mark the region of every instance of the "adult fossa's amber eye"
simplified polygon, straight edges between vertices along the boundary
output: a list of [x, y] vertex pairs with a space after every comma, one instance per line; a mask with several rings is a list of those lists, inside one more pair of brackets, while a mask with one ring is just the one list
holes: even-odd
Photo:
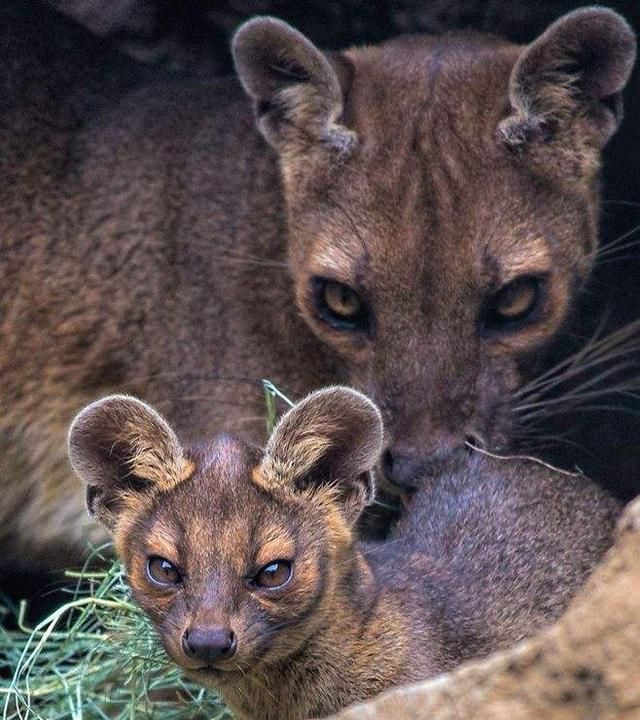
[[362, 303], [358, 295], [352, 289], [345, 285], [334, 281], [330, 281], [325, 284], [323, 298], [328, 309], [335, 315], [342, 319], [349, 320], [358, 315], [362, 307]]
[[321, 319], [337, 329], [342, 330], [363, 330], [368, 328], [368, 313], [363, 301], [357, 292], [348, 286], [337, 281], [324, 278], [313, 278], [315, 300], [318, 314]]
[[497, 295], [494, 302], [494, 308], [496, 313], [508, 320], [513, 320], [523, 317], [531, 311], [536, 302], [538, 291], [538, 280], [533, 278], [521, 278], [505, 286]]
[[270, 563], [266, 565], [257, 573], [253, 579], [253, 584], [260, 588], [273, 589], [282, 587], [289, 581], [292, 575], [292, 567], [290, 562], [279, 560]]
[[153, 583], [164, 586], [171, 586], [179, 584], [182, 580], [182, 576], [175, 566], [166, 559], [159, 556], [151, 556], [147, 562], [147, 574]]
[[533, 319], [539, 307], [542, 293], [542, 278], [533, 276], [524, 276], [509, 283], [499, 290], [490, 300], [485, 311], [485, 325], [490, 329], [508, 329]]

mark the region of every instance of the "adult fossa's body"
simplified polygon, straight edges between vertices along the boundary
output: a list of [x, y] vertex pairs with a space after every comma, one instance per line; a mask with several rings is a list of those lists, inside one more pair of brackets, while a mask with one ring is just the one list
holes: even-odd
[[514, 429], [510, 397], [533, 374], [542, 352], [561, 330], [592, 264], [597, 238], [599, 157], [620, 119], [619, 95], [630, 73], [635, 49], [633, 34], [621, 18], [608, 10], [588, 9], [566, 16], [526, 49], [478, 34], [401, 38], [380, 46], [325, 56], [296, 31], [277, 21], [261, 18], [241, 28], [233, 46], [240, 79], [254, 106], [236, 80], [189, 83], [138, 68], [56, 21], [56, 33], [33, 32], [33, 17], [46, 11], [22, 2], [3, 6], [0, 129], [0, 254], [1, 378], [0, 457], [2, 560], [31, 561], [84, 545], [83, 498], [65, 460], [64, 433], [77, 408], [98, 393], [117, 390], [135, 393], [155, 404], [186, 437], [204, 435], [215, 426], [258, 441], [265, 431], [261, 378], [269, 377], [295, 397], [328, 382], [347, 381], [374, 396], [386, 422], [387, 449], [382, 465], [391, 481], [404, 486], [456, 457], [468, 437], [492, 447], [507, 445]]

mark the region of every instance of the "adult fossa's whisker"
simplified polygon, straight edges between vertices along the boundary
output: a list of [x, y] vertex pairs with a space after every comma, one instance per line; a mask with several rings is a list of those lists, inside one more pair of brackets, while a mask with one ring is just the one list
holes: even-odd
[[611, 253], [622, 249], [628, 245], [636, 244], [638, 241], [636, 240], [628, 244], [623, 244], [626, 239], [632, 236], [640, 230], [640, 224], [638, 224], [615, 239], [603, 246], [596, 249], [593, 254], [597, 260]]
[[619, 373], [637, 365], [627, 363], [625, 366], [610, 368], [571, 389], [570, 391], [544, 399], [537, 399], [514, 406], [515, 410], [520, 413], [533, 409], [561, 403], [565, 403], [609, 395], [617, 395], [624, 394], [634, 398], [634, 391], [640, 389], [640, 377], [617, 384], [599, 387], [592, 391], [593, 386], [597, 386], [612, 377], [616, 377]]
[[[544, 403], [540, 403], [532, 406], [519, 412], [519, 417], [522, 423], [543, 417], [548, 417], [562, 413], [587, 410], [594, 407], [593, 402], [586, 402], [619, 395], [623, 395], [622, 391], [608, 388], [601, 391], [596, 391], [582, 395], [574, 396], [568, 399], [562, 398], [556, 398]], [[626, 410], [624, 405], [617, 406], [612, 404], [608, 406], [612, 409], [615, 408], [622, 413]]]
[[640, 261], [640, 254], [632, 254], [634, 255], [613, 256], [615, 257], [608, 258], [599, 263], [600, 266], [612, 264], [617, 262], [628, 261]]
[[534, 462], [550, 470], [566, 475], [574, 477], [578, 477], [583, 474], [579, 472], [572, 472], [556, 467], [549, 463], [545, 462], [540, 459], [533, 456], [516, 454], [512, 455], [503, 455], [492, 452], [474, 445], [468, 441], [465, 441], [465, 445], [471, 449], [479, 453], [495, 459], [509, 461], [518, 460], [522, 460]]
[[[640, 350], [640, 321], [634, 321], [601, 338], [597, 338], [598, 330], [594, 335], [582, 348], [572, 355], [562, 360], [544, 373], [525, 385], [513, 394], [513, 399], [528, 400], [534, 400], [545, 395], [553, 389], [571, 379], [597, 368], [634, 355]], [[621, 364], [613, 365], [612, 370], [621, 373], [639, 364], [630, 359]]]
[[[559, 402], [568, 402], [572, 400], [588, 397], [594, 393], [598, 395], [633, 393], [640, 388], [640, 377], [634, 375], [629, 378], [624, 375], [626, 371], [639, 367], [636, 362], [626, 362], [621, 365], [607, 368], [563, 392], [545, 397], [546, 392], [523, 398], [523, 402], [514, 406], [517, 411], [523, 411]], [[607, 385], [603, 382], [623, 376], [618, 382]]]
[[598, 342], [602, 342], [598, 338], [603, 328], [606, 321], [606, 312], [599, 322], [594, 332], [584, 346], [574, 353], [564, 358], [524, 385], [517, 391], [513, 393], [513, 397], [519, 397], [527, 394], [545, 384], [547, 381], [554, 382], [560, 371], [564, 371], [569, 372], [571, 368], [579, 366], [583, 357], [587, 356]]
[[512, 435], [513, 442], [518, 449], [526, 449], [530, 450], [537, 449], [548, 449], [559, 444], [568, 446], [578, 450], [583, 454], [588, 453], [592, 454], [584, 445], [561, 434], [556, 434], [537, 432], [535, 426], [528, 425], [523, 427], [526, 432], [520, 432], [516, 431]]
[[[599, 266], [605, 262], [619, 259], [618, 253], [631, 249], [640, 245], [640, 237], [633, 240], [613, 247], [607, 246], [603, 248], [601, 253], [597, 257], [597, 265]], [[637, 257], [637, 253], [630, 256], [633, 257]]]
[[582, 406], [578, 405], [567, 407], [560, 406], [544, 414], [536, 414], [525, 417], [523, 422], [528, 422], [539, 419], [541, 417], [547, 418], [553, 416], [557, 416], [567, 414], [575, 415], [577, 413], [585, 414], [591, 412], [612, 412], [635, 417], [640, 417], [640, 411], [630, 407], [622, 405], [616, 405], [600, 403], [596, 404], [591, 404]]
[[624, 200], [603, 200], [602, 203], [604, 205], [616, 205], [634, 207], [640, 209], [640, 203], [632, 201]]

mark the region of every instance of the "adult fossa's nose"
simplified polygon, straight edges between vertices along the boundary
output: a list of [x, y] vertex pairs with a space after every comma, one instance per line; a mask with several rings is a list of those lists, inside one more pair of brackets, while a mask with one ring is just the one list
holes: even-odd
[[382, 469], [386, 478], [391, 484], [403, 489], [413, 489], [419, 486], [421, 480], [437, 475], [447, 468], [451, 468], [468, 454], [464, 444], [452, 443], [424, 453], [406, 449], [399, 445], [394, 445], [384, 452], [381, 461]]
[[235, 654], [237, 647], [237, 640], [234, 632], [230, 629], [220, 627], [206, 628], [197, 628], [186, 629], [182, 639], [183, 650], [188, 657], [200, 660], [209, 665], [221, 660], [228, 660]]

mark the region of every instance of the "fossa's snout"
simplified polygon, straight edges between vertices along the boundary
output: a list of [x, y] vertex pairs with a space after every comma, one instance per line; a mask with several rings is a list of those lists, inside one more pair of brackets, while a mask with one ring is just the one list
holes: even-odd
[[217, 626], [209, 627], [202, 627], [196, 626], [186, 630], [182, 637], [182, 647], [184, 652], [190, 659], [202, 661], [208, 666], [231, 659], [237, 652], [237, 637], [232, 629]]
[[386, 480], [393, 485], [403, 489], [415, 488], [423, 479], [440, 474], [444, 468], [454, 468], [459, 463], [464, 462], [468, 454], [468, 449], [464, 443], [451, 443], [427, 453], [419, 453], [406, 450], [401, 446], [392, 446], [383, 453], [380, 465]]

